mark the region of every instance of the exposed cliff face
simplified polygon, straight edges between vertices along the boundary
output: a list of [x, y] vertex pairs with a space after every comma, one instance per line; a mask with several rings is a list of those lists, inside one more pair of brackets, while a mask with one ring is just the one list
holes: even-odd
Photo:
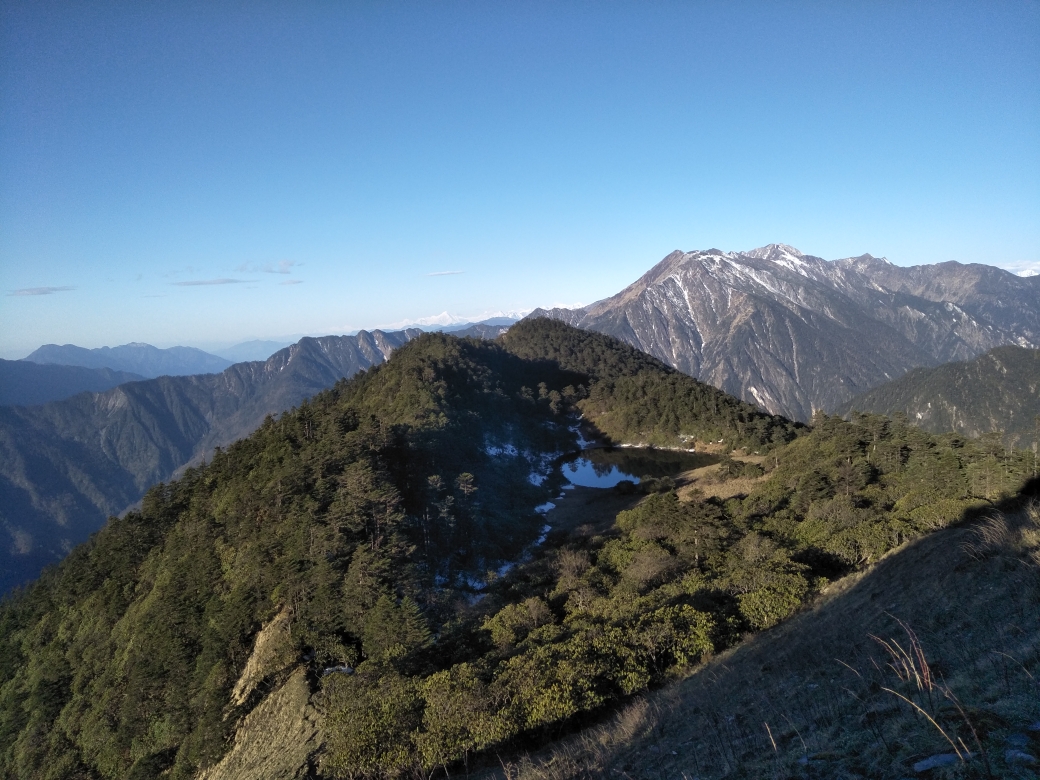
[[570, 324], [616, 336], [687, 373], [775, 413], [807, 421], [816, 409], [833, 409], [854, 396], [917, 367], [968, 359], [1004, 343], [1036, 348], [1040, 340], [1040, 277], [1023, 278], [990, 266], [951, 263], [902, 269], [869, 255], [830, 262], [784, 245], [775, 244], [748, 252], [728, 254], [715, 249], [685, 253], [673, 252], [632, 285], [614, 296], [579, 310], [537, 310], [529, 316], [551, 316]]
[[252, 653], [232, 692], [231, 703], [235, 708], [246, 704], [260, 683], [281, 677], [284, 681], [264, 696], [238, 723], [231, 748], [218, 763], [198, 773], [196, 780], [294, 780], [308, 776], [309, 765], [322, 744], [320, 715], [311, 702], [312, 695], [304, 667], [300, 666], [287, 673], [295, 661], [290, 638], [290, 612], [284, 607], [256, 636]]
[[195, 780], [298, 780], [309, 776], [309, 765], [322, 744], [319, 714], [310, 701], [311, 695], [304, 668], [300, 667], [279, 687], [266, 696], [255, 709], [244, 718], [236, 731], [233, 746], [219, 763], [200, 772]]
[[231, 694], [231, 701], [234, 706], [242, 706], [265, 678], [282, 671], [295, 661], [291, 639], [291, 616], [288, 608], [283, 608], [256, 636], [251, 654]]
[[414, 329], [400, 332], [363, 331], [354, 336], [306, 338], [263, 361], [236, 364], [221, 373], [178, 377], [168, 376], [125, 384], [101, 393], [84, 393], [72, 398], [35, 407], [0, 407], [0, 570], [0, 592], [37, 575], [44, 566], [57, 561], [102, 524], [109, 515], [119, 513], [140, 499], [150, 485], [172, 478], [181, 468], [254, 431], [268, 414], [278, 414], [342, 379], [383, 361], [395, 349], [422, 332]]

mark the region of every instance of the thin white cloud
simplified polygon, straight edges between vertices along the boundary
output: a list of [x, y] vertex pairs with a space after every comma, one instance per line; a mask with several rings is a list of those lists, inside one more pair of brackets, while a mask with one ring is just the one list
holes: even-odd
[[49, 295], [58, 292], [70, 291], [77, 289], [73, 286], [53, 286], [49, 287], [45, 287], [25, 288], [9, 291], [8, 296], [32, 296]]
[[302, 263], [286, 260], [280, 260], [276, 266], [270, 264], [266, 265], [262, 270], [267, 273], [290, 274], [292, 268], [302, 265]]
[[239, 272], [255, 273], [260, 272], [278, 274], [291, 274], [293, 268], [303, 266], [301, 262], [289, 260], [282, 260], [277, 263], [267, 263], [263, 265], [259, 265], [252, 263], [244, 263], [238, 266], [235, 270]]
[[466, 316], [462, 316], [445, 311], [438, 315], [406, 319], [375, 326], [382, 329], [400, 329], [408, 327], [426, 327], [439, 326], [443, 327], [481, 322], [489, 319], [500, 318], [507, 318], [518, 320], [530, 313], [531, 309], [505, 311], [501, 310], [487, 310], [483, 312]]
[[170, 283], [176, 286], [205, 286], [220, 285], [244, 283], [246, 280], [227, 278], [216, 278], [218, 279], [200, 280], [194, 280]]
[[290, 285], [295, 285], [302, 284], [304, 280], [294, 279], [290, 280], [286, 280], [279, 283], [283, 286]]
[[452, 271], [443, 271], [427, 273], [426, 276], [431, 277], [438, 276], [442, 276], [459, 275], [464, 273], [464, 271], [458, 270]]

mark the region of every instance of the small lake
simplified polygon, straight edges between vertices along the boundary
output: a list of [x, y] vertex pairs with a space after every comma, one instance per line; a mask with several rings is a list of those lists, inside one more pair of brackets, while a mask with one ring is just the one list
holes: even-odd
[[612, 488], [625, 479], [638, 484], [644, 477], [672, 477], [683, 472], [719, 462], [718, 456], [706, 454], [644, 448], [598, 448], [585, 450], [578, 454], [564, 460], [560, 465], [563, 476], [573, 485], [598, 488]]

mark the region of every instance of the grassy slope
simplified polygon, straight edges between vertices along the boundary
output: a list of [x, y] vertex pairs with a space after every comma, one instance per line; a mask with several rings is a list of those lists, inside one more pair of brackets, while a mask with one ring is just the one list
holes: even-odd
[[[1005, 515], [995, 511], [974, 522], [965, 522], [904, 545], [869, 569], [833, 584], [810, 609], [704, 664], [683, 681], [635, 701], [608, 723], [588, 730], [537, 755], [502, 765], [500, 777], [556, 779], [601, 776], [642, 778], [787, 777], [901, 777], [915, 775], [913, 765], [933, 755], [954, 752], [937, 728], [884, 688], [904, 694], [928, 712], [958, 745], [960, 739], [976, 754], [980, 742], [986, 757], [931, 771], [930, 777], [981, 777], [1036, 778], [1039, 767], [1007, 760], [1012, 749], [1040, 755], [1040, 504], [1026, 508], [1007, 505]], [[908, 627], [915, 634], [934, 679], [931, 694], [897, 677], [878, 638], [896, 642], [913, 655]], [[942, 686], [958, 699], [962, 714]]]

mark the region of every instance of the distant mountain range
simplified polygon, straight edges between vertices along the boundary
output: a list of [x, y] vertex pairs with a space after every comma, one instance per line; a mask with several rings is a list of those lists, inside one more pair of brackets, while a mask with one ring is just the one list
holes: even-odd
[[60, 560], [68, 550], [101, 526], [109, 515], [119, 513], [140, 499], [149, 486], [172, 477], [187, 464], [254, 431], [268, 415], [276, 415], [342, 379], [385, 360], [391, 352], [421, 332], [412, 330], [388, 333], [363, 331], [354, 336], [305, 338], [262, 362], [239, 363], [218, 374], [158, 377], [35, 407], [0, 407], [0, 529], [6, 538], [0, 549], [0, 592], [37, 575], [44, 565]]
[[548, 316], [584, 328], [616, 336], [676, 368], [769, 411], [806, 422], [816, 410], [834, 410], [861, 393], [917, 367], [970, 359], [997, 346], [1012, 344], [1033, 349], [1040, 346], [1040, 277], [1023, 278], [993, 266], [951, 263], [903, 268], [869, 255], [832, 261], [804, 254], [790, 246], [775, 244], [746, 252], [699, 251], [671, 253], [636, 282], [614, 296], [580, 309], [536, 309], [529, 317]]
[[120, 346], [89, 349], [69, 344], [59, 346], [52, 344], [41, 346], [23, 360], [43, 364], [53, 364], [91, 368], [108, 368], [113, 370], [130, 372], [148, 378], [166, 375], [179, 376], [220, 372], [232, 365], [233, 361], [193, 348], [180, 346], [162, 349], [143, 343], [131, 343]]
[[[996, 427], [1023, 434], [998, 421], [1006, 414], [1028, 428], [1030, 395], [1016, 400], [1030, 385], [1011, 371], [1006, 391], [994, 389], [992, 363], [981, 362], [963, 381], [966, 396], [935, 395], [936, 388], [961, 381], [948, 378], [918, 380], [919, 374], [871, 397], [861, 394], [916, 367], [969, 359], [1007, 343], [1034, 350], [1040, 342], [1040, 277], [1023, 278], [993, 267], [952, 263], [901, 269], [871, 255], [829, 262], [776, 243], [750, 252], [674, 252], [620, 294], [583, 308], [532, 312], [617, 337], [690, 375], [776, 414], [807, 421], [815, 410], [846, 410], [852, 400], [862, 410], [900, 411], [936, 430], [946, 426], [970, 434]], [[158, 349], [140, 343], [96, 350], [49, 345], [34, 352], [20, 370], [64, 372], [62, 380], [3, 381], [9, 403], [35, 403], [76, 388], [93, 392], [35, 407], [0, 407], [0, 525], [10, 542], [0, 554], [0, 589], [29, 578], [115, 514], [138, 501], [150, 484], [169, 479], [187, 464], [255, 430], [267, 414], [278, 414], [344, 377], [385, 360], [389, 353], [422, 331], [415, 329], [390, 333], [363, 331], [351, 337], [306, 338], [263, 361], [238, 363], [219, 372], [174, 376], [190, 366], [203, 373], [228, 361], [193, 348]], [[494, 339], [510, 328], [512, 317], [447, 326], [458, 335]], [[134, 374], [164, 376], [105, 389], [88, 383], [124, 381], [112, 365], [134, 366]], [[110, 362], [109, 373], [79, 374], [67, 366], [33, 364]], [[1026, 364], [1009, 353], [997, 353], [1004, 366]], [[967, 396], [998, 393], [1000, 399], [978, 404]], [[256, 342], [239, 346], [263, 351], [270, 343]]]
[[948, 363], [934, 368], [919, 368], [856, 397], [838, 409], [841, 414], [848, 414], [853, 410], [889, 415], [905, 414], [910, 423], [935, 433], [954, 432], [973, 437], [993, 432], [1002, 432], [1019, 447], [1029, 447], [1040, 431], [1040, 350], [1011, 346], [996, 348], [970, 361]]
[[234, 345], [225, 349], [217, 350], [212, 353], [233, 363], [261, 360], [265, 360], [279, 350], [289, 346], [294, 342], [283, 341], [261, 340], [257, 339]]
[[451, 330], [445, 329], [445, 332], [451, 332], [451, 334], [460, 337], [469, 337], [485, 339], [494, 339], [508, 331], [514, 322], [498, 323], [494, 323], [490, 322], [473, 324]]
[[433, 331], [440, 331], [457, 335], [461, 332], [477, 329], [484, 329], [490, 332], [491, 329], [498, 328], [504, 331], [514, 324], [519, 321], [519, 317], [503, 316], [489, 318], [476, 322], [466, 322], [449, 325], [441, 327], [423, 327], [422, 330]]
[[79, 366], [40, 364], [23, 360], [0, 360], [0, 405], [36, 405], [67, 398], [85, 391], [102, 392], [123, 383], [145, 379], [142, 375], [105, 368], [87, 368]]
[[[194, 779], [488, 776], [535, 777], [710, 777], [922, 777], [932, 765], [956, 762], [956, 776], [1031, 777], [1040, 610], [1036, 610], [1037, 490], [1031, 459], [974, 441], [954, 441], [901, 424], [821, 416], [812, 430], [764, 413], [612, 338], [543, 318], [515, 325], [498, 343], [424, 333], [395, 351], [386, 363], [316, 396], [174, 481], [150, 489], [139, 509], [111, 522], [26, 590], [0, 602], [0, 778]], [[697, 478], [679, 463], [618, 489], [568, 488], [561, 454], [577, 451], [586, 435], [621, 443], [718, 444], [738, 457], [700, 456]], [[909, 674], [928, 679], [927, 655], [964, 697], [935, 712], [964, 743], [958, 762], [930, 721], [897, 700]], [[310, 339], [251, 370], [275, 383], [301, 361], [312, 370], [364, 343]], [[168, 377], [119, 389], [153, 388], [151, 403], [183, 381]], [[637, 474], [654, 468], [655, 453], [630, 451]], [[139, 399], [109, 391], [108, 404], [137, 403], [134, 422], [146, 412]], [[548, 744], [587, 727], [581, 739]]]

